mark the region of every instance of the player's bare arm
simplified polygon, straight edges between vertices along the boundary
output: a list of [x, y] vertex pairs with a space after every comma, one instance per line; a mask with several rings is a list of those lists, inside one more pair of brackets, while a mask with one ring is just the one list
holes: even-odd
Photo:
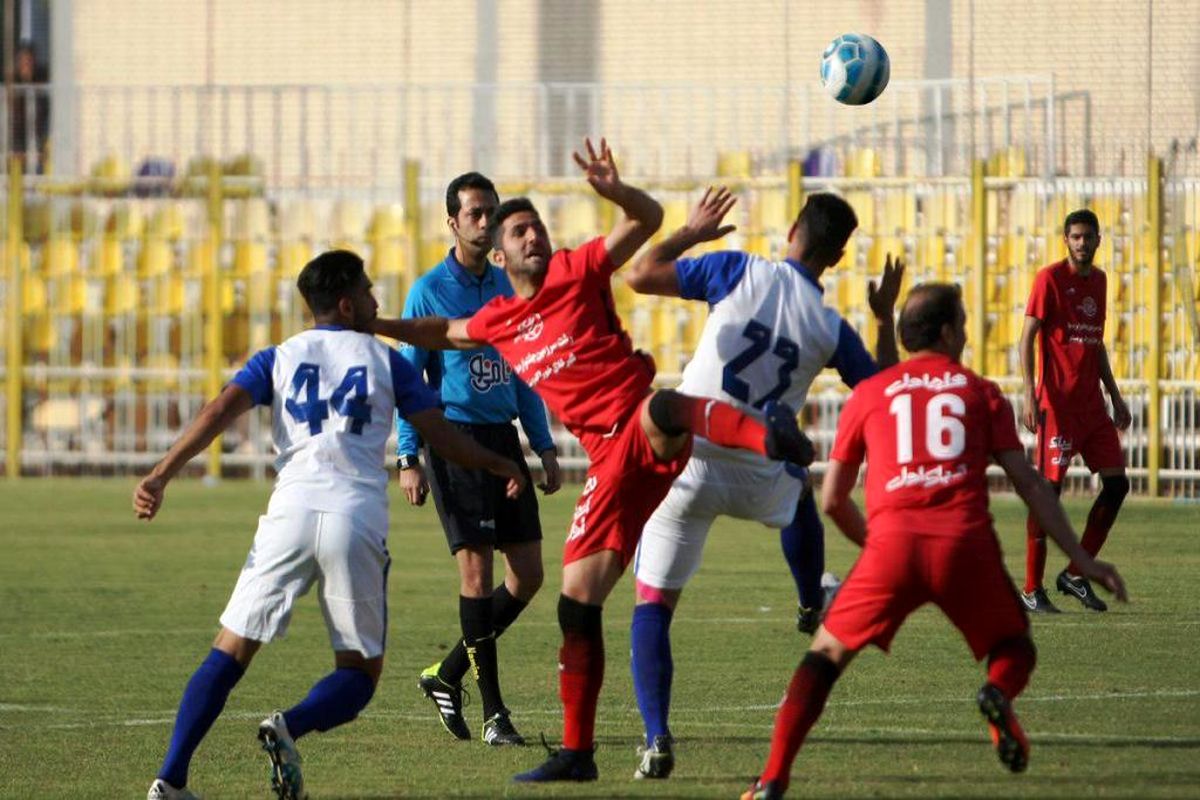
[[606, 237], [605, 246], [610, 260], [615, 268], [623, 265], [661, 227], [663, 212], [661, 205], [644, 191], [624, 183], [620, 178], [612, 152], [605, 139], [601, 138], [598, 150], [589, 139], [585, 139], [586, 157], [578, 152], [573, 153], [574, 159], [584, 173], [586, 180], [599, 195], [620, 207], [625, 216]]
[[1019, 343], [1019, 349], [1023, 382], [1024, 404], [1022, 415], [1022, 423], [1029, 432], [1037, 432], [1037, 408], [1034, 354], [1036, 337], [1041, 327], [1041, 321], [1035, 317], [1026, 315]]
[[440, 409], [428, 409], [408, 417], [408, 421], [418, 430], [425, 441], [445, 459], [471, 469], [482, 469], [508, 479], [506, 494], [510, 499], [519, 496], [525, 485], [524, 475], [517, 464], [482, 446], [447, 422]]
[[249, 392], [237, 385], [231, 384], [226, 386], [216, 398], [204, 406], [197, 417], [172, 446], [167, 453], [139, 483], [133, 494], [133, 507], [138, 519], [152, 520], [161, 506], [166, 485], [191, 459], [203, 451], [218, 435], [224, 431], [241, 415], [253, 407], [254, 401]]
[[846, 537], [861, 547], [865, 544], [867, 532], [866, 521], [857, 505], [851, 497], [851, 493], [857, 482], [859, 471], [859, 464], [850, 464], [830, 458], [822, 487], [821, 507], [824, 513], [831, 518]]
[[482, 346], [486, 343], [473, 340], [467, 333], [467, 319], [451, 319], [435, 316], [401, 319], [376, 318], [372, 322], [372, 332], [428, 350], [474, 349]]
[[900, 292], [906, 265], [901, 257], [894, 257], [890, 253], [886, 255], [883, 273], [878, 283], [873, 280], [868, 283], [868, 302], [877, 323], [876, 360], [881, 370], [890, 367], [899, 362], [899, 354], [896, 341], [894, 309]]
[[1049, 483], [1033, 469], [1022, 450], [1006, 450], [995, 453], [995, 458], [1010, 479], [1016, 491], [1034, 515], [1042, 530], [1050, 536], [1081, 571], [1085, 577], [1100, 583], [1119, 600], [1124, 602], [1128, 600], [1123, 580], [1113, 565], [1093, 558], [1082, 547], [1059, 500], [1050, 487]]
[[1113, 406], [1113, 413], [1114, 423], [1119, 430], [1127, 430], [1132, 420], [1131, 413], [1121, 394], [1112, 372], [1111, 366], [1105, 345], [1101, 342], [1098, 348], [1098, 369], [1100, 378], [1108, 394]]
[[692, 211], [686, 224], [658, 244], [651, 247], [630, 266], [625, 275], [626, 282], [636, 293], [676, 297], [681, 294], [674, 262], [688, 250], [701, 243], [720, 239], [737, 228], [733, 224], [721, 224], [738, 199], [725, 187], [709, 187]]

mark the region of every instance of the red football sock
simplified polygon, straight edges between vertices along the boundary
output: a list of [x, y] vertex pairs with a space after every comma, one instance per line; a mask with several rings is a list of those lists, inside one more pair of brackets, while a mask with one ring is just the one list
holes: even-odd
[[593, 745], [595, 721], [599, 693], [603, 682], [605, 657], [602, 634], [598, 633], [591, 637], [576, 631], [566, 631], [559, 655], [560, 696], [564, 709], [564, 723], [563, 748], [571, 750], [591, 750]]
[[765, 456], [766, 428], [761, 422], [726, 403], [712, 399], [676, 394], [686, 411], [686, 427], [691, 432], [721, 446], [745, 449]]
[[1029, 593], [1043, 585], [1047, 553], [1046, 539], [1033, 515], [1029, 514], [1027, 518], [1027, 538], [1025, 592]]
[[787, 788], [794, 759], [808, 733], [820, 716], [838, 674], [836, 666], [825, 655], [809, 652], [795, 671], [776, 717], [769, 756], [760, 780], [764, 783], [774, 781], [782, 790]]
[[999, 689], [1011, 701], [1017, 697], [1027, 685], [1036, 661], [1036, 652], [1031, 641], [1026, 636], [1003, 641], [989, 654], [988, 671], [988, 681]]
[[[1117, 510], [1113, 508], [1100, 497], [1093, 505], [1088, 516], [1084, 533], [1081, 539], [1081, 546], [1089, 555], [1096, 556], [1104, 544], [1115, 521]], [[1077, 576], [1081, 574], [1075, 563], [1071, 562], [1067, 567], [1067, 573]]]

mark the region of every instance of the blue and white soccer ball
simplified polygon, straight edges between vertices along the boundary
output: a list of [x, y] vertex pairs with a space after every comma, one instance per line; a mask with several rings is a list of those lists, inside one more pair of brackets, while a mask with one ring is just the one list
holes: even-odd
[[829, 44], [822, 55], [821, 70], [822, 83], [829, 94], [840, 103], [851, 105], [863, 105], [871, 102], [879, 96], [887, 85], [890, 75], [890, 60], [884, 48], [872, 37], [864, 34], [848, 33], [837, 37]]

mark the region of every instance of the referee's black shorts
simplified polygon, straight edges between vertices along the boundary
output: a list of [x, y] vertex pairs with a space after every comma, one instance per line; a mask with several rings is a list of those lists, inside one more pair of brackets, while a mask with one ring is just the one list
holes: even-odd
[[480, 444], [516, 462], [525, 474], [526, 487], [517, 499], [508, 499], [505, 493], [507, 480], [484, 470], [469, 469], [445, 460], [426, 445], [425, 452], [430, 488], [451, 552], [455, 553], [464, 547], [488, 545], [502, 550], [509, 544], [542, 540], [542, 535], [534, 484], [526, 464], [515, 425], [510, 423], [488, 424], [450, 422]]

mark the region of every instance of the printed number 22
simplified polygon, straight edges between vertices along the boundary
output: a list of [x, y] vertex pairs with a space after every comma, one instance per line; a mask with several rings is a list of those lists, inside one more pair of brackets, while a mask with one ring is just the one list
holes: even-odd
[[321, 434], [323, 420], [328, 418], [330, 405], [341, 415], [351, 420], [350, 433], [361, 435], [364, 424], [371, 421], [371, 410], [368, 402], [367, 371], [365, 366], [354, 366], [348, 369], [342, 381], [329, 400], [319, 399], [319, 365], [303, 362], [297, 369], [291, 381], [292, 393], [285, 403], [286, 409], [297, 422], [308, 424], [310, 435]]
[[[768, 402], [780, 399], [791, 384], [791, 374], [799, 364], [799, 347], [795, 342], [781, 335], [771, 348], [772, 332], [765, 324], [750, 320], [741, 334], [752, 343], [725, 365], [722, 377], [722, 389], [732, 397], [760, 409]], [[752, 403], [750, 399], [750, 385], [737, 375], [769, 350], [782, 361], [777, 374], [777, 384], [765, 395]]]

